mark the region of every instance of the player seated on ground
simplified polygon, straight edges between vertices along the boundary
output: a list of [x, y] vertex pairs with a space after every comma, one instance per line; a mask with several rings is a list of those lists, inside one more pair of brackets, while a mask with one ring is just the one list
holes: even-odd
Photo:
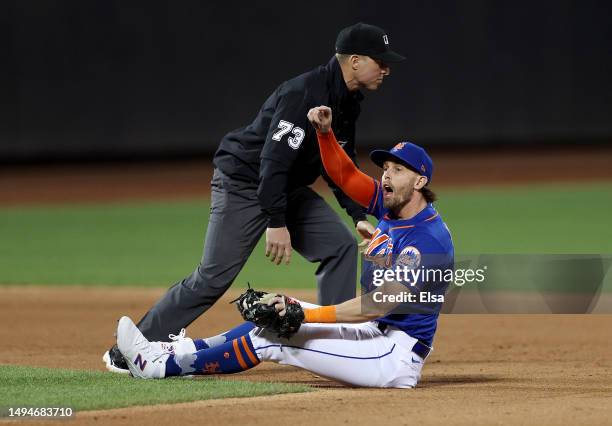
[[[409, 142], [401, 142], [389, 151], [375, 150], [370, 155], [372, 161], [384, 169], [379, 182], [359, 171], [338, 144], [331, 129], [332, 111], [325, 106], [311, 109], [307, 116], [316, 129], [322, 160], [328, 174], [345, 193], [362, 205], [379, 220], [376, 231], [364, 253], [366, 262], [362, 276], [363, 295], [340, 304], [323, 307], [279, 296], [261, 294], [261, 309], [269, 305], [277, 319], [257, 326], [252, 322], [246, 322], [220, 335], [204, 339], [187, 339], [183, 332], [178, 336], [172, 336], [171, 343], [149, 342], [127, 316], [120, 319], [117, 331], [117, 345], [126, 360], [133, 376], [143, 378], [160, 378], [185, 375], [237, 373], [251, 368], [263, 361], [270, 361], [302, 368], [319, 375], [353, 386], [411, 388], [417, 384], [425, 360], [430, 353], [446, 286], [445, 282], [404, 281], [392, 272], [404, 265], [412, 270], [453, 269], [453, 245], [448, 229], [432, 205], [435, 196], [428, 187], [432, 174], [432, 161], [424, 149]], [[428, 293], [434, 296], [423, 303], [399, 303], [398, 295]], [[246, 307], [243, 296], [238, 305], [244, 318], [252, 318], [247, 308], [258, 309], [257, 300]]]

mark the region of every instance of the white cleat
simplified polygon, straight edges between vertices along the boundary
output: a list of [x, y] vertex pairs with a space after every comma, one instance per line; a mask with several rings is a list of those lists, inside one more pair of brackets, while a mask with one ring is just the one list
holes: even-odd
[[129, 317], [124, 316], [119, 321], [117, 331], [117, 345], [126, 360], [129, 370], [134, 377], [147, 379], [150, 378], [161, 378], [165, 377], [165, 365], [166, 361], [174, 349], [172, 344], [159, 342], [150, 342], [144, 337], [140, 331]]
[[[154, 348], [177, 354], [192, 353], [196, 351], [195, 345], [192, 339], [185, 336], [186, 333], [184, 327], [178, 335], [170, 334], [169, 335], [170, 342], [150, 342]], [[114, 345], [111, 349], [105, 352], [102, 358], [103, 361], [107, 370], [113, 373], [122, 374], [130, 374], [126, 361], [116, 345]]]

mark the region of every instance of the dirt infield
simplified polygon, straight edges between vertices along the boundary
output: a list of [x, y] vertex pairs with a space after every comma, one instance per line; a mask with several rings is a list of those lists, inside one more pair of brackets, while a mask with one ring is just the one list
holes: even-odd
[[[315, 392], [243, 399], [216, 400], [163, 406], [139, 407], [77, 414], [77, 424], [119, 424], [142, 425], [173, 422], [217, 420], [229, 424], [373, 424], [380, 422], [399, 424], [429, 423], [468, 424], [535, 423], [544, 424], [606, 424], [612, 414], [612, 344], [610, 337], [612, 315], [557, 316], [442, 315], [435, 343], [436, 349], [425, 366], [422, 381], [416, 390], [349, 389], [294, 368], [265, 363], [251, 371], [232, 376], [238, 380], [267, 380], [306, 383], [319, 387]], [[115, 320], [124, 313], [139, 318], [164, 290], [132, 289], [15, 287], [0, 287], [0, 338], [3, 344], [0, 350], [0, 363], [9, 364], [102, 370], [101, 353], [112, 343]], [[232, 292], [187, 330], [191, 336], [204, 336], [223, 331], [240, 319], [228, 303]], [[314, 293], [303, 291], [295, 296], [312, 300]]]
[[[459, 424], [608, 424], [612, 415], [612, 315], [442, 315], [435, 343], [436, 350], [427, 361], [419, 387], [414, 390], [349, 389], [296, 369], [266, 363], [250, 371], [232, 377], [237, 380], [266, 380], [305, 383], [318, 387], [316, 392], [253, 398], [216, 400], [163, 406], [138, 407], [105, 411], [78, 413], [76, 424], [117, 424], [142, 425], [191, 422], [205, 424], [212, 419], [229, 424], [427, 424], [436, 423]], [[101, 354], [112, 343], [115, 321], [124, 313], [138, 319], [164, 291], [141, 289], [9, 286], [0, 288], [0, 364], [8, 364], [102, 370]], [[187, 162], [131, 164], [7, 167], [0, 168], [0, 206], [52, 203], [174, 199], [208, 196], [211, 171], [208, 159]], [[434, 153], [437, 170], [434, 180], [435, 187], [612, 180], [612, 148], [540, 150], [526, 153], [524, 147], [519, 151]], [[226, 302], [234, 293], [228, 295], [188, 329], [190, 336], [205, 336], [221, 332], [239, 321], [237, 313]], [[313, 301], [314, 292], [291, 292], [298, 297]], [[365, 160], [361, 162], [372, 176], [380, 173]]]

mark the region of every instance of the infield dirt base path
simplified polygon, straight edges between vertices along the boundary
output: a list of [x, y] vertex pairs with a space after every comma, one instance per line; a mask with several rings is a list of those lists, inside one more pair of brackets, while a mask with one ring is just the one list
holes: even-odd
[[[611, 315], [507, 315], [442, 315], [434, 352], [427, 361], [421, 383], [413, 390], [350, 389], [294, 368], [265, 363], [250, 371], [229, 377], [236, 380], [275, 381], [306, 383], [318, 388], [312, 393], [218, 400], [78, 413], [75, 424], [119, 424], [132, 425], [171, 424], [207, 424], [213, 420], [227, 424], [404, 424], [408, 425], [437, 423], [456, 424], [609, 424], [612, 413], [612, 342], [609, 337], [612, 321]], [[77, 369], [102, 370], [101, 355], [113, 342], [114, 322], [124, 313], [138, 319], [162, 293], [162, 289], [73, 288], [21, 287], [0, 287], [0, 363]], [[241, 319], [228, 302], [237, 292], [231, 292], [188, 329], [189, 335], [202, 337], [222, 332]], [[291, 292], [298, 297], [313, 301], [314, 292]]]

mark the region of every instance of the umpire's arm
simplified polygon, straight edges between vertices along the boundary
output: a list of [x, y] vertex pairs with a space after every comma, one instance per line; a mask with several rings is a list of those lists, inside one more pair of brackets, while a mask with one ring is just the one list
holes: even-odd
[[296, 159], [303, 141], [309, 137], [312, 132], [306, 118], [307, 108], [303, 92], [294, 91], [283, 94], [280, 98], [270, 125], [264, 146], [261, 153], [260, 180], [257, 194], [262, 210], [268, 217], [268, 227], [266, 231], [266, 254], [273, 263], [280, 264], [283, 260], [288, 265], [291, 257], [291, 242], [289, 232], [286, 226], [287, 192], [290, 170]]

